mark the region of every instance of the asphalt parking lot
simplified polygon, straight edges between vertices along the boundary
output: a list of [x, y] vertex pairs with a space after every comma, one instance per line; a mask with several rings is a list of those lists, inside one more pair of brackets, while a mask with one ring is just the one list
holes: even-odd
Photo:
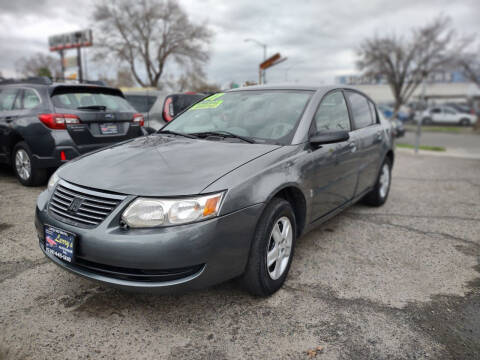
[[[137, 295], [107, 288], [67, 273], [46, 260], [38, 247], [33, 222], [35, 199], [42, 189], [21, 187], [7, 168], [0, 169], [0, 358], [15, 359], [133, 359], [290, 359], [460, 359], [480, 359], [480, 161], [445, 157], [417, 156], [398, 152], [390, 197], [385, 207], [377, 208], [356, 205], [299, 240], [290, 274], [283, 289], [268, 299], [253, 298], [240, 290], [235, 280], [204, 291], [173, 296]], [[319, 346], [321, 350], [306, 352]]]

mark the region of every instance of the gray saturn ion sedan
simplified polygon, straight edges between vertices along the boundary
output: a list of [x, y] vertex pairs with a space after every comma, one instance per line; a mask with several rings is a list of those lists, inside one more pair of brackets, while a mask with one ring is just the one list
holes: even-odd
[[213, 95], [193, 105], [156, 133], [117, 144], [75, 159], [64, 165], [51, 177], [47, 188], [38, 198], [35, 222], [41, 249], [49, 259], [59, 266], [76, 274], [114, 286], [139, 291], [169, 292], [202, 288], [237, 277], [252, 294], [266, 296], [278, 290], [286, 279], [292, 260], [297, 238], [359, 200], [374, 206], [381, 206], [388, 197], [394, 158], [391, 128], [368, 96], [354, 89], [342, 87], [261, 86], [238, 89]]

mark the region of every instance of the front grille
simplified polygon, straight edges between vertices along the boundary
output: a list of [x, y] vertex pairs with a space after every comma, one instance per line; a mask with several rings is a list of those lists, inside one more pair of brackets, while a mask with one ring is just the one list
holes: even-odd
[[126, 197], [121, 195], [105, 193], [88, 189], [71, 184], [61, 180], [56, 187], [49, 204], [49, 210], [51, 213], [65, 222], [86, 227], [93, 227], [101, 223], [118, 205]]
[[161, 270], [149, 270], [126, 268], [95, 263], [77, 257], [74, 266], [84, 269], [97, 274], [112, 278], [123, 280], [150, 282], [164, 282], [182, 279], [196, 274], [203, 270], [204, 264], [181, 268]]

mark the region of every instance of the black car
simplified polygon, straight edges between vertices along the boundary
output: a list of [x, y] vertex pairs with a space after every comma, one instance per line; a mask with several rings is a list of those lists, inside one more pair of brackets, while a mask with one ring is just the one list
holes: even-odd
[[193, 105], [155, 134], [112, 146], [68, 163], [52, 175], [47, 189], [38, 197], [35, 223], [41, 249], [55, 264], [76, 274], [114, 286], [141, 291], [167, 292], [203, 288], [238, 276], [250, 292], [257, 295], [269, 295], [279, 289], [285, 280], [291, 263], [297, 238], [361, 199], [373, 206], [384, 205], [389, 193], [394, 156], [391, 124], [379, 116], [374, 102], [358, 90], [341, 87], [295, 86], [252, 86], [213, 95]]
[[0, 163], [11, 164], [19, 181], [24, 185], [30, 186], [42, 184], [46, 181], [49, 171], [78, 156], [111, 144], [143, 135], [144, 118], [127, 102], [119, 89], [99, 85], [91, 83], [78, 84], [55, 83], [46, 78], [34, 78], [23, 80], [11, 80], [0, 82]]

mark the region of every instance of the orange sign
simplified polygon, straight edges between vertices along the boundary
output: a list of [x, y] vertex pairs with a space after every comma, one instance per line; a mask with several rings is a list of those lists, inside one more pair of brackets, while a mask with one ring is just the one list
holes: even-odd
[[272, 66], [279, 60], [281, 56], [280, 53], [277, 53], [275, 54], [260, 64], [260, 69], [264, 70]]

